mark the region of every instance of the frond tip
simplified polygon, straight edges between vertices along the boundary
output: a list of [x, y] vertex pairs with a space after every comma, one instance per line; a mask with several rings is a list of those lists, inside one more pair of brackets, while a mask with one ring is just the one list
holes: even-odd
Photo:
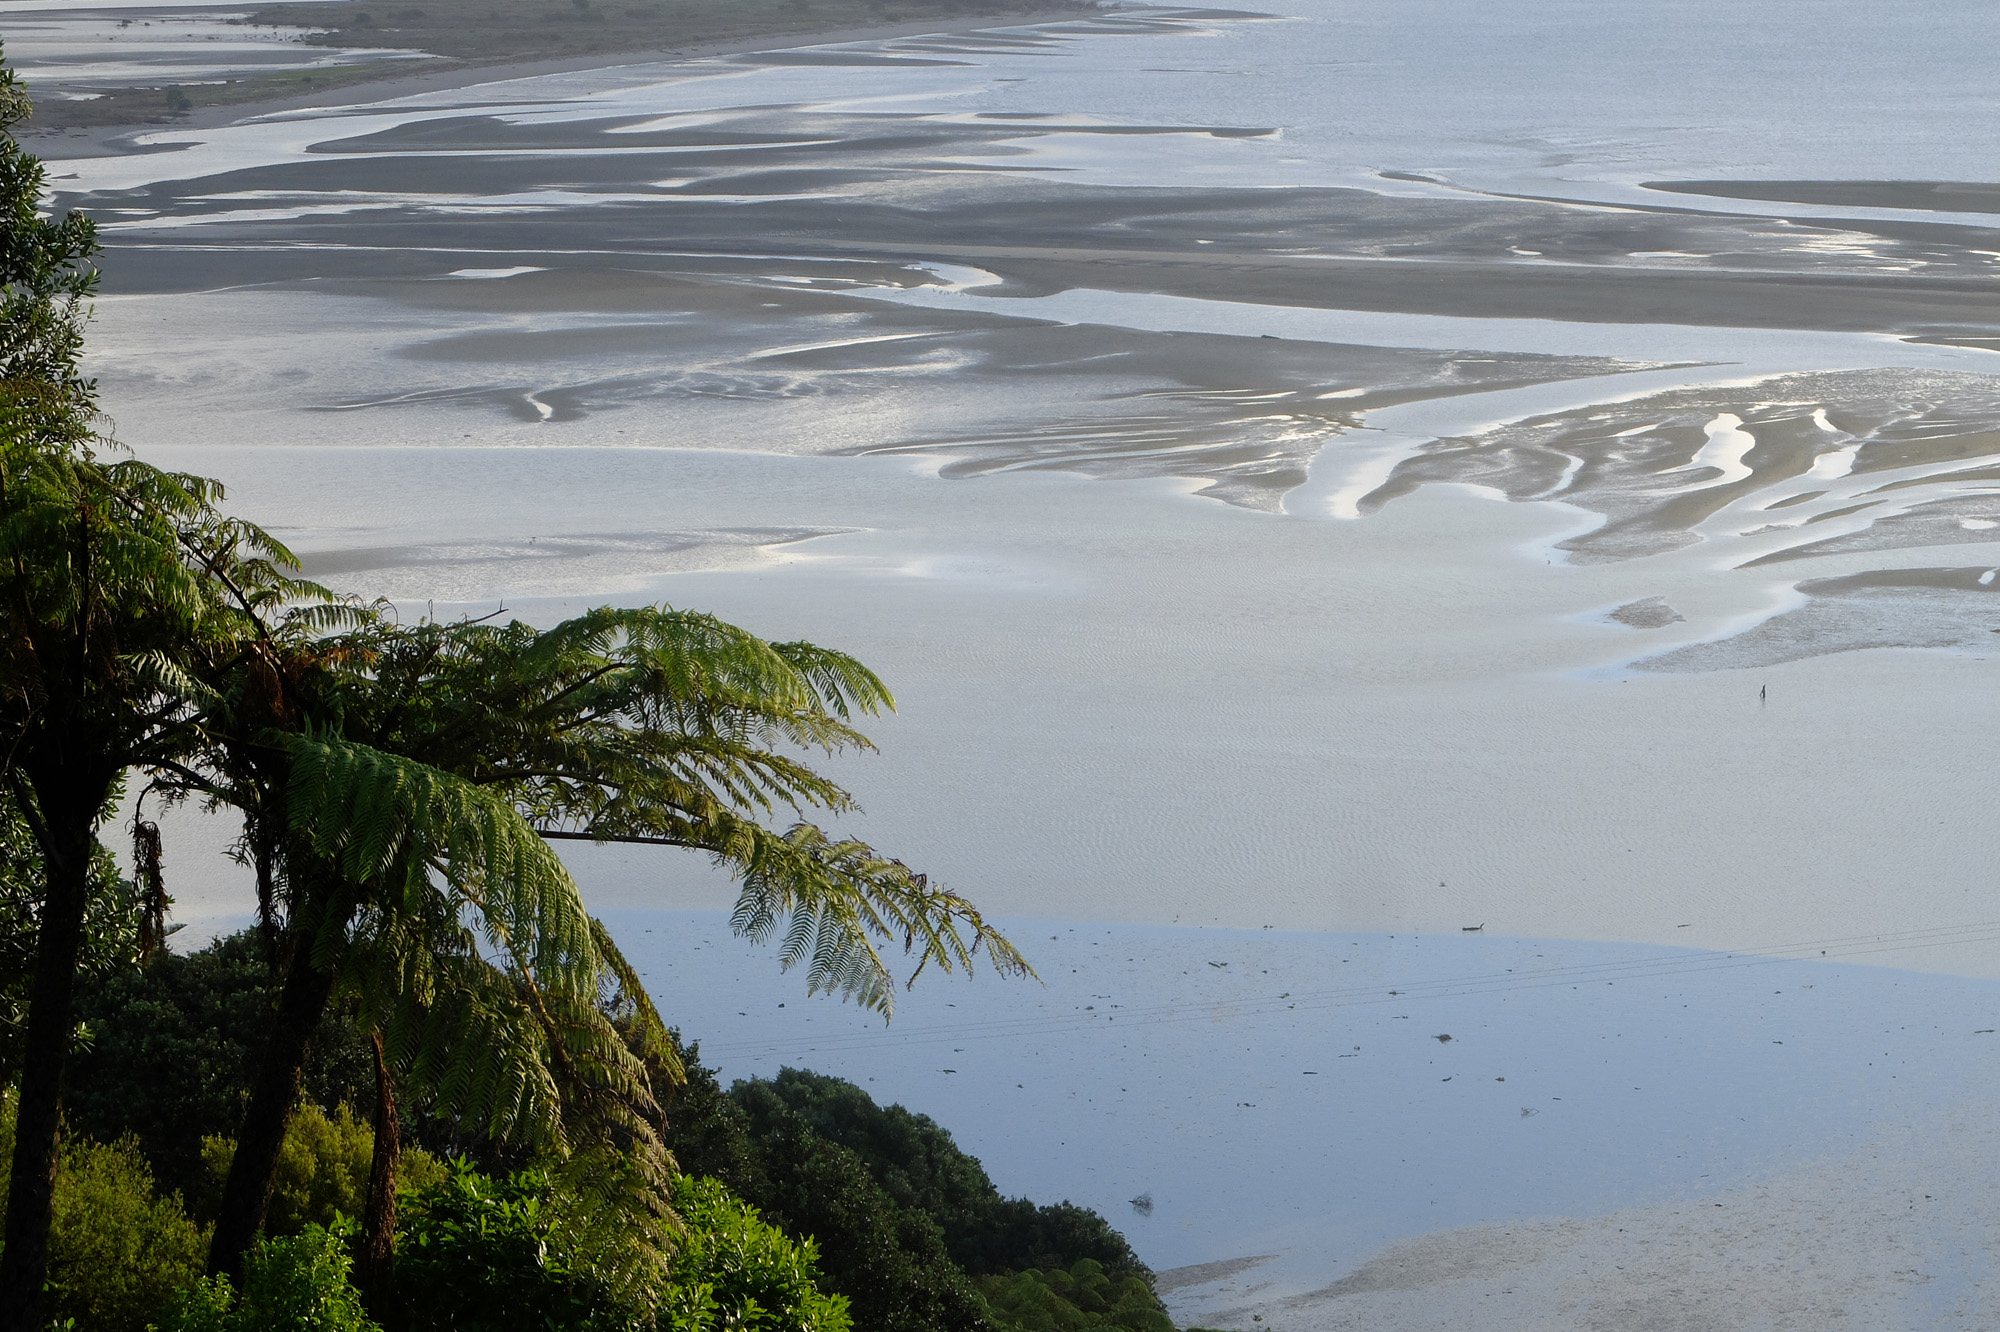
[[834, 841], [815, 825], [799, 822], [783, 834], [752, 828], [747, 853], [737, 862], [742, 886], [731, 922], [736, 934], [760, 943], [781, 932], [780, 959], [784, 968], [806, 965], [809, 992], [838, 993], [889, 1018], [893, 1014], [895, 978], [878, 944], [897, 945], [916, 961], [905, 988], [933, 963], [946, 972], [973, 969], [975, 955], [984, 949], [989, 965], [1001, 975], [1036, 977], [1032, 967], [1014, 945], [986, 922], [970, 902], [856, 840]]

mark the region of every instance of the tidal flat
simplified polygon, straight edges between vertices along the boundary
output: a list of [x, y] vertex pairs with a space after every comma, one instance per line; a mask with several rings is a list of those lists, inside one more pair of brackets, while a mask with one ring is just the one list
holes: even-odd
[[[1956, 2], [1907, 24], [1842, 0], [1804, 33], [1776, 3], [1651, 12], [1300, 0], [1278, 14], [1135, 7], [1054, 23], [569, 70], [103, 139], [52, 166], [61, 202], [97, 216], [109, 248], [92, 365], [121, 436], [149, 459], [216, 475], [332, 584], [396, 598], [407, 613], [559, 615], [600, 600], [664, 600], [852, 650], [889, 678], [903, 709], [874, 731], [883, 751], [839, 766], [868, 809], [852, 826], [1003, 917], [1120, 932], [1285, 931], [1396, 960], [1390, 935], [1564, 942], [1594, 959], [1751, 954], [1819, 939], [1873, 942], [1849, 960], [1926, 970], [1908, 992], [1970, 1020], [2000, 973], [1990, 875], [2000, 840], [1989, 806], [2000, 554], [2000, 213], [1968, 117], [2000, 16]], [[1725, 1099], [1763, 1146], [1672, 1171], [1591, 1154], [1568, 1194], [1501, 1172], [1433, 1220], [1385, 1169], [1347, 1195], [1303, 1189], [1260, 1231], [1226, 1170], [1183, 1195], [1231, 1225], [1135, 1243], [1159, 1267], [1277, 1258], [1184, 1285], [1179, 1307], [1224, 1327], [1716, 1326], [1674, 1283], [1761, 1290], [1754, 1326], [1785, 1326], [1787, 1302], [1890, 1327], [1991, 1310], [1975, 1183], [2000, 1175], [2000, 1152], [1975, 1128], [1939, 1128], [1964, 1088], [1835, 1127], [1817, 1113], [1880, 1093], [1776, 1074], [1763, 1045], [1728, 1067], [1688, 1056], [1689, 1117]], [[1828, 1208], [1878, 1213], [1896, 1180], [1951, 1175], [1960, 1213], [1909, 1254], [1845, 1230], [1866, 1280], [1803, 1263]], [[727, 894], [699, 869], [590, 852], [584, 886], [605, 910], [711, 909]], [[1032, 1162], [1035, 1137], [910, 1079], [895, 1094], [959, 1130], [1007, 1189], [1061, 1192]], [[1649, 1029], [1700, 1050], [1734, 1039], [1746, 996], [1691, 971]], [[1163, 1142], [1226, 1161], [1268, 1132], [1207, 1101], [1171, 1126], [1117, 1120], [1101, 1143]], [[1391, 1111], [1299, 1121], [1279, 1138], [1338, 1166], [1395, 1126]], [[1583, 1061], [1582, 1016], [1555, 991], [1519, 1037]], [[1425, 1129], [1476, 1179], [1500, 1129], [1449, 1117]], [[1576, 1283], [1638, 1249], [1672, 1254], [1593, 1304]], [[1760, 1190], [1777, 1199], [1741, 1234], [1690, 1221]], [[1798, 1019], [1815, 1041], [1853, 1028], [1860, 1000]], [[192, 918], [241, 910], [223, 881], [182, 898]], [[1330, 1074], [1361, 1107], [1387, 1086], [1352, 1061]], [[744, 1043], [799, 1034], [772, 1001]], [[1829, 1184], [1864, 1147], [1900, 1165]], [[1335, 1003], [1309, 1029], [1329, 1041], [1361, 1019]], [[1080, 1064], [1113, 1047], [1093, 1028], [1066, 1035]], [[1300, 942], [1282, 992], [1322, 965]], [[1601, 1122], [1635, 1133], [1652, 1121], [1606, 1105]], [[1005, 1006], [984, 982], [953, 1001]]]

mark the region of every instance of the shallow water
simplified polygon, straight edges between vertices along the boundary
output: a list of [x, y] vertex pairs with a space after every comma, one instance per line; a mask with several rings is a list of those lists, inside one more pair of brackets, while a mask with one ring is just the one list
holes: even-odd
[[[1983, 1242], [2000, 1144], [1986, 1123], [1996, 1068], [1984, 1051], [2000, 1009], [1996, 987], [1851, 963], [1908, 959], [1923, 941], [1816, 938], [1760, 954], [1449, 935], [1304, 934], [1021, 923], [1015, 937], [1035, 951], [1045, 985], [939, 981], [910, 993], [891, 1027], [801, 991], [729, 934], [721, 913], [633, 912], [608, 917], [673, 1019], [705, 1034], [701, 1055], [729, 1076], [770, 1075], [786, 1064], [833, 1072], [939, 1119], [1009, 1195], [1070, 1199], [1102, 1210], [1158, 1268], [1256, 1258], [1233, 1274], [1167, 1270], [1168, 1303], [1187, 1322], [1238, 1324], [1255, 1307], [1278, 1329], [1367, 1326], [1383, 1300], [1469, 1284], [1521, 1291], [1526, 1326], [1617, 1326], [1620, 1303], [1648, 1293], [1647, 1258], [1687, 1273], [1727, 1251], [1747, 1212], [1773, 1234], [1838, 1201], [1813, 1191], [1830, 1179], [1901, 1184], [1920, 1212], [1842, 1199], [1862, 1223], [1853, 1234], [1823, 1236], [1817, 1262], [1853, 1273], [1844, 1308], [1910, 1327], [1991, 1305], [1995, 1269]], [[1747, 1272], [1724, 1261], [1681, 1294], [1683, 1320], [1770, 1299]], [[1428, 1252], [1382, 1247], [1435, 1231], [1458, 1232]], [[1823, 1298], [1803, 1279], [1793, 1288], [1794, 1314]], [[1653, 1240], [1661, 1253], [1617, 1241], [1620, 1229]], [[1580, 1255], [1588, 1277], [1561, 1269]]]
[[[1783, 1325], [1790, 1305], [1887, 1327], [1991, 1307], [1971, 1195], [1919, 1238], [1814, 1227], [1843, 1207], [1878, 1218], [1899, 1179], [1988, 1178], [1995, 1155], [1974, 1122], [1986, 1068], [1939, 1033], [1893, 1088], [1868, 1079], [1864, 1016], [1982, 1013], [1999, 970], [1990, 785], [2000, 553], [2000, 223], [1986, 153], [1995, 11], [1953, 2], [1908, 19], [1860, 4], [1294, 3], [1282, 17], [1156, 10], [1039, 28], [575, 73], [145, 136], [148, 152], [60, 161], [58, 187], [101, 217], [111, 249], [93, 362], [122, 435], [146, 456], [220, 476], [325, 578], [442, 614], [497, 605], [545, 621], [601, 599], [664, 599], [852, 649], [890, 678], [904, 710], [873, 728], [884, 752], [837, 765], [869, 809], [853, 826], [1006, 918], [1086, 920], [1133, 941], [1170, 925], [1259, 930], [1229, 945], [1309, 973], [1326, 938], [1273, 943], [1261, 929], [1337, 933], [1421, 979], [1446, 977], [1376, 937], [1425, 930], [1425, 958], [1556, 948], [1597, 961], [1841, 939], [1887, 941], [1850, 959], [1945, 973], [1925, 980], [1851, 966], [1787, 1019], [1818, 1062], [1773, 1065], [1760, 993], [1697, 967], [1634, 1007], [1454, 991], [1437, 1010], [1593, 1087], [1597, 1119], [1521, 1148], [1557, 1120], [1509, 1097], [1433, 1112], [1425, 1043], [1333, 1107], [1284, 1094], [1284, 1123], [1247, 1125], [1219, 1081], [1193, 1101], [1034, 1112], [1091, 1147], [1074, 1158], [990, 1118], [1022, 1060], [1070, 1059], [1059, 1087], [1170, 1077], [1200, 1041], [1171, 1025], [1135, 1064], [1075, 1030], [1025, 1053], [997, 1041], [978, 1073], [936, 1074], [923, 1045], [795, 1047], [701, 999], [685, 1010], [737, 1074], [793, 1057], [871, 1077], [978, 1141], [1005, 1186], [1115, 1209], [1149, 1188], [1153, 1218], [1122, 1217], [1156, 1266], [1291, 1254], [1175, 1297], [1191, 1316], [1271, 1326], [1642, 1326], [1646, 1303], [1698, 1271], [1712, 1325]], [[1853, 1254], [1856, 1281], [1731, 1286], [1746, 1240], [1672, 1210], [1753, 1191], [1797, 1251]], [[722, 889], [700, 869], [601, 851], [576, 861], [603, 908], [714, 907]], [[1319, 1024], [1246, 1037], [1242, 1077], [1261, 1077], [1326, 1034]], [[1575, 1225], [1440, 1240], [1470, 1267], [1381, 1244], [1539, 1215]], [[239, 888], [220, 878], [177, 891], [190, 918], [239, 911]], [[1667, 1258], [1600, 1292], [1628, 1228]], [[1648, 1032], [1669, 1055], [1609, 1054], [1612, 1029]], [[1616, 1085], [1641, 1068], [1671, 1087], [1631, 1103]], [[1499, 1314], [1511, 1271], [1548, 1298]], [[1142, 983], [1078, 964], [1076, 985]]]

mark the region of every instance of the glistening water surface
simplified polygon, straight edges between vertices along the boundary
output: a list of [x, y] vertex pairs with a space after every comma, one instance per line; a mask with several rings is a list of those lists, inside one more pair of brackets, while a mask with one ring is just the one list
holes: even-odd
[[[1978, 4], [1296, 3], [1275, 14], [1149, 8], [1054, 25], [565, 74], [141, 136], [148, 151], [57, 161], [61, 201], [93, 210], [110, 245], [94, 362], [121, 433], [147, 456], [217, 474], [331, 581], [447, 613], [496, 605], [542, 620], [601, 599], [666, 599], [852, 649], [891, 679], [904, 710], [875, 729], [884, 752], [838, 765], [869, 807], [854, 827], [1007, 918], [1334, 932], [1356, 941], [1482, 925], [1495, 955], [1563, 938], [1600, 959], [1838, 938], [1880, 941], [1874, 961], [1932, 969], [1915, 1007], [1971, 1015], [2000, 966], [1990, 935], [2000, 461], [2000, 188], [1989, 181], [1999, 12]], [[1162, 1266], [1288, 1253], [1257, 1309], [1301, 1326], [1647, 1326], [1786, 1325], [1785, 1317], [1918, 1326], [1986, 1309], [1983, 1193], [1963, 1190], [1938, 1244], [1871, 1229], [1902, 1180], [1990, 1181], [2000, 1160], [1975, 1122], [1950, 1119], [1984, 1064], [1925, 1063], [1919, 1096], [1721, 1057], [1748, 998], [1691, 972], [1681, 1001], [1706, 1014], [1670, 1100], [1605, 1104], [1602, 1121], [1646, 1140], [1670, 1113], [1739, 1143], [1707, 1184], [1649, 1154], [1587, 1153], [1562, 1187], [1508, 1163], [1496, 1124], [1302, 1107], [1280, 1132], [1202, 1100], [1186, 1130], [1221, 1162], [1324, 1149], [1356, 1192], [1273, 1210], [1271, 1249], [1249, 1247], [1260, 1196], [1222, 1167], [1188, 1196], [1235, 1228], [1134, 1233]], [[578, 861], [603, 907], [714, 906], [725, 890], [695, 868], [600, 855]], [[1550, 991], [1516, 1035], [1587, 1063], [1598, 1017]], [[1434, 1225], [1413, 1202], [1420, 1143], [1469, 1182]], [[1797, 1040], [1828, 1041], [1889, 1000], [1852, 990], [1853, 1007], [1801, 1007]], [[1525, 1239], [1475, 1232], [1370, 1257], [1372, 1246], [1435, 1228], [1555, 1216]], [[1187, 1305], [1248, 1326], [1247, 1268]], [[1731, 1229], [1730, 1210], [1698, 1191], [1760, 1189], [1765, 1226]], [[1635, 1275], [1596, 1304], [1573, 1293], [1623, 1262]], [[1034, 1132], [978, 1150], [1028, 1162]], [[917, 1108], [973, 1113], [908, 1081]], [[1807, 1257], [1856, 1253], [1852, 1281]], [[1714, 1274], [1756, 1268], [1756, 1292]]]

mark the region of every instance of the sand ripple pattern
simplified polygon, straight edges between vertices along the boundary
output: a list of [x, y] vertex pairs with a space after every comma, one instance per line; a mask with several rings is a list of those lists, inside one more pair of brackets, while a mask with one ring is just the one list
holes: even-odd
[[[1991, 651], [2000, 628], [2000, 549], [1993, 549], [2000, 534], [2000, 379], [1941, 371], [1874, 370], [1791, 375], [1734, 385], [1693, 387], [1520, 420], [1477, 435], [1435, 440], [1401, 462], [1361, 506], [1370, 512], [1430, 481], [1488, 486], [1516, 501], [1554, 500], [1603, 516], [1601, 524], [1555, 544], [1573, 565], [1597, 565], [1670, 557], [1679, 552], [1710, 569], [1791, 582], [1792, 604], [1755, 626], [1718, 640], [1690, 644], [1635, 663], [1644, 670], [1693, 671], [1766, 666], [1832, 652], [1881, 646]], [[1682, 619], [1658, 597], [1619, 608], [1608, 619], [1656, 631]], [[1960, 556], [1955, 563], [1917, 562], [1917, 551]], [[1986, 563], [1962, 562], [1980, 546]]]
[[1437, 440], [1397, 466], [1386, 483], [1362, 502], [1371, 511], [1429, 481], [1488, 486], [1515, 500], [1558, 500], [1604, 516], [1602, 526], [1558, 544], [1574, 564], [1607, 563], [1649, 557], [1704, 542], [1718, 544], [1717, 559], [1744, 568], [1838, 553], [1892, 551], [1927, 546], [1991, 542], [2000, 521], [2000, 380], [1951, 372], [1884, 370], [1792, 375], [1742, 385], [1690, 388], [1515, 422], [1476, 436]]

